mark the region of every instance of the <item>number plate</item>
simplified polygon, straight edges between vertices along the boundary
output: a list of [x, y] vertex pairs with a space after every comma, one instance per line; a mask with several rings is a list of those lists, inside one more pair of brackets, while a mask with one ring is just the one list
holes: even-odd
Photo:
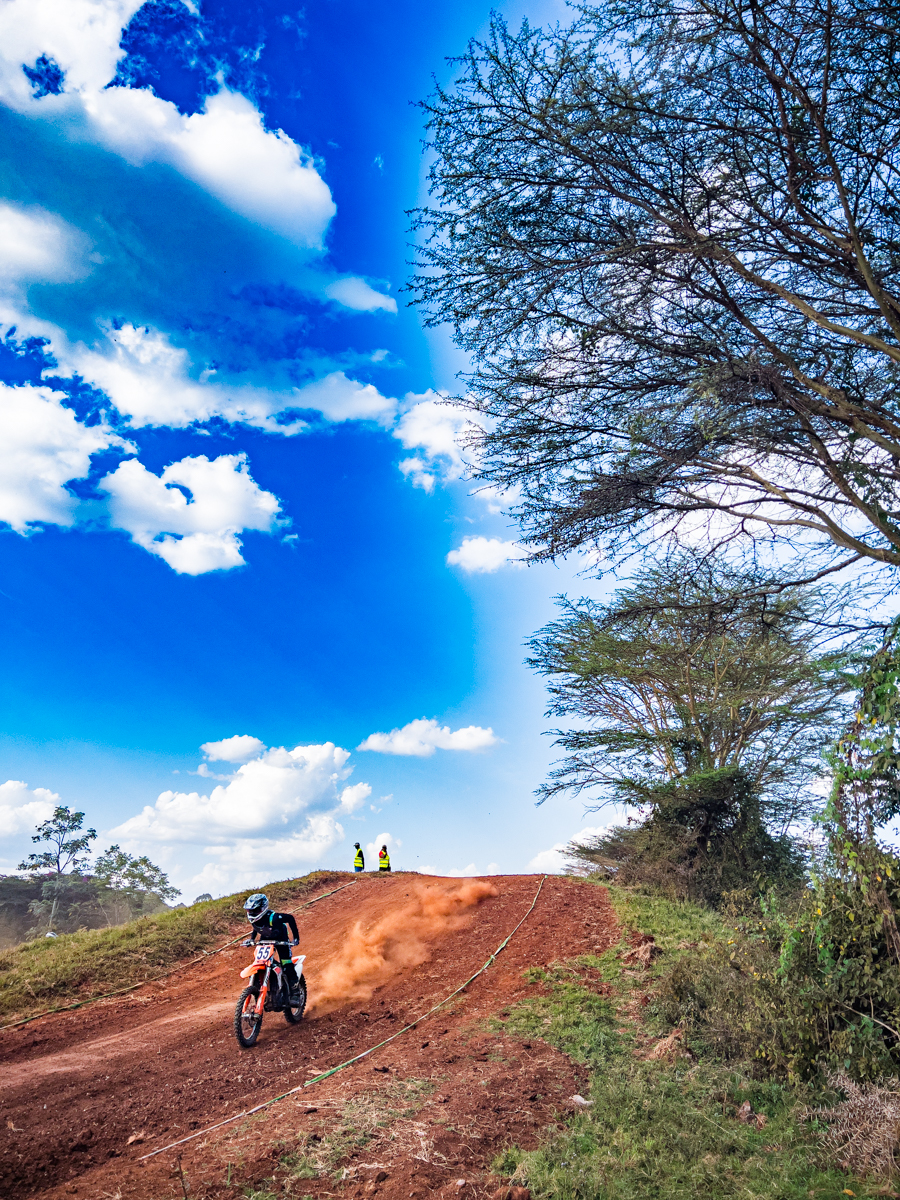
[[272, 955], [272, 948], [267, 945], [260, 945], [255, 948], [255, 961], [258, 963], [263, 963], [268, 961]]

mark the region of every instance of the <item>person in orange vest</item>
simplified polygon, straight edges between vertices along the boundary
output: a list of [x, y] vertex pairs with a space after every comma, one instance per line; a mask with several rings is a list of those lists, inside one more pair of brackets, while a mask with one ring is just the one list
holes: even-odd
[[387, 850], [387, 846], [384, 844], [379, 852], [379, 872], [391, 872], [390, 858]]
[[359, 843], [355, 843], [354, 849], [355, 847], [354, 870], [356, 872], [360, 872], [364, 870], [364, 857], [363, 852]]

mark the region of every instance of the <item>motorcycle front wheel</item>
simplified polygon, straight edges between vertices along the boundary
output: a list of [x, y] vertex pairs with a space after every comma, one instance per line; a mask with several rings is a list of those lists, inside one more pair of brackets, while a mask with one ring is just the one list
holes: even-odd
[[256, 1043], [261, 1029], [262, 1021], [262, 1014], [258, 1014], [256, 1010], [258, 995], [252, 987], [247, 987], [241, 993], [236, 1006], [233, 1025], [237, 1041], [242, 1048], [250, 1048]]
[[300, 1022], [303, 1016], [305, 1010], [307, 999], [307, 990], [305, 977], [301, 975], [299, 981], [299, 1004], [292, 1006], [290, 1004], [283, 1009], [286, 1021], [290, 1024], [296, 1024]]

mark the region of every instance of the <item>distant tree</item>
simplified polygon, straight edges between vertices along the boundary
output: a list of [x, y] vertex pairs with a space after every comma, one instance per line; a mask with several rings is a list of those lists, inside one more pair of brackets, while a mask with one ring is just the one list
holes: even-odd
[[[479, 478], [522, 491], [518, 514], [537, 559], [600, 543], [613, 554], [702, 523], [714, 546], [746, 537], [782, 538], [791, 551], [796, 582], [860, 559], [900, 566], [900, 46], [898, 5], [867, 0], [612, 0], [601, 7], [583, 6], [573, 27], [510, 32], [497, 17], [485, 42], [470, 44], [454, 83], [425, 105], [430, 118], [432, 207], [419, 214], [423, 258], [414, 289], [432, 324], [450, 322], [476, 365], [463, 403], [482, 416], [475, 437]], [[819, 555], [797, 555], [798, 540]]]
[[851, 685], [848, 652], [820, 645], [831, 634], [828, 602], [810, 589], [789, 588], [770, 595], [772, 579], [694, 555], [683, 555], [646, 569], [607, 603], [562, 600], [563, 616], [534, 635], [529, 665], [549, 678], [550, 716], [577, 718], [578, 728], [552, 731], [567, 754], [538, 792], [541, 800], [565, 791], [590, 795], [596, 809], [613, 801], [642, 811], [642, 832], [628, 826], [571, 851], [576, 861], [603, 861], [610, 868], [637, 854], [658, 860], [664, 851], [686, 871], [720, 882], [723, 869], [734, 887], [758, 874], [796, 873], [796, 859], [786, 835], [822, 804], [808, 787], [822, 772], [822, 755], [846, 710], [841, 698]]
[[29, 909], [38, 917], [47, 916], [47, 932], [53, 931], [63, 893], [68, 887], [67, 875], [80, 879], [80, 874], [87, 865], [90, 846], [97, 836], [96, 830], [90, 828], [81, 834], [85, 814], [63, 806], [57, 806], [49, 819], [38, 825], [31, 841], [36, 844], [46, 843], [49, 848], [39, 853], [32, 852], [20, 865], [18, 869], [49, 876], [43, 884], [41, 900], [33, 901]]
[[99, 894], [98, 901], [103, 908], [105, 901], [113, 900], [114, 919], [109, 923], [118, 923], [142, 912], [147, 908], [147, 901], [151, 899], [150, 910], [161, 907], [151, 901], [168, 901], [176, 898], [180, 892], [169, 883], [168, 876], [146, 856], [134, 857], [117, 845], [113, 845], [97, 858], [93, 870], [94, 878], [104, 891]]
[[85, 814], [81, 812], [74, 812], [66, 806], [56, 806], [52, 817], [38, 825], [31, 841], [36, 844], [47, 843], [49, 848], [41, 853], [32, 853], [19, 865], [19, 869], [34, 872], [52, 872], [60, 876], [67, 871], [79, 871], [87, 865], [90, 845], [97, 837], [96, 829], [90, 828], [83, 834], [76, 836], [82, 828]]

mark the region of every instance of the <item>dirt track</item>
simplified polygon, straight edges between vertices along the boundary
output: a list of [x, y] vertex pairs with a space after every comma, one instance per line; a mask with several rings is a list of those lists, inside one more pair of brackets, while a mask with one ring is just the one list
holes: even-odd
[[[486, 1030], [485, 1019], [531, 990], [522, 977], [523, 969], [606, 948], [619, 938], [614, 918], [603, 890], [560, 878], [548, 878], [534, 911], [498, 960], [456, 1003], [357, 1065], [255, 1116], [140, 1164], [138, 1156], [276, 1095], [382, 1040], [443, 998], [477, 969], [526, 912], [540, 881], [536, 876], [494, 877], [496, 894], [432, 930], [419, 954], [407, 951], [381, 969], [384, 980], [371, 996], [320, 1015], [315, 1011], [316, 984], [362, 931], [387, 927], [395, 915], [407, 924], [417, 888], [450, 895], [461, 882], [397, 874], [386, 878], [368, 876], [299, 915], [312, 1012], [299, 1027], [290, 1027], [277, 1014], [267, 1014], [258, 1046], [242, 1052], [231, 1033], [231, 1017], [248, 951], [236, 947], [203, 965], [131, 994], [0, 1034], [0, 1195], [7, 1197], [109, 1197], [116, 1200], [242, 1196], [247, 1185], [268, 1177], [277, 1195], [398, 1197], [483, 1194], [490, 1160], [507, 1144], [528, 1145], [584, 1082], [568, 1059], [541, 1043], [520, 1043]], [[349, 1100], [388, 1108], [405, 1080], [428, 1081], [414, 1107], [361, 1149], [350, 1146], [340, 1175], [290, 1180], [278, 1161], [299, 1144], [314, 1146], [332, 1135]]]

